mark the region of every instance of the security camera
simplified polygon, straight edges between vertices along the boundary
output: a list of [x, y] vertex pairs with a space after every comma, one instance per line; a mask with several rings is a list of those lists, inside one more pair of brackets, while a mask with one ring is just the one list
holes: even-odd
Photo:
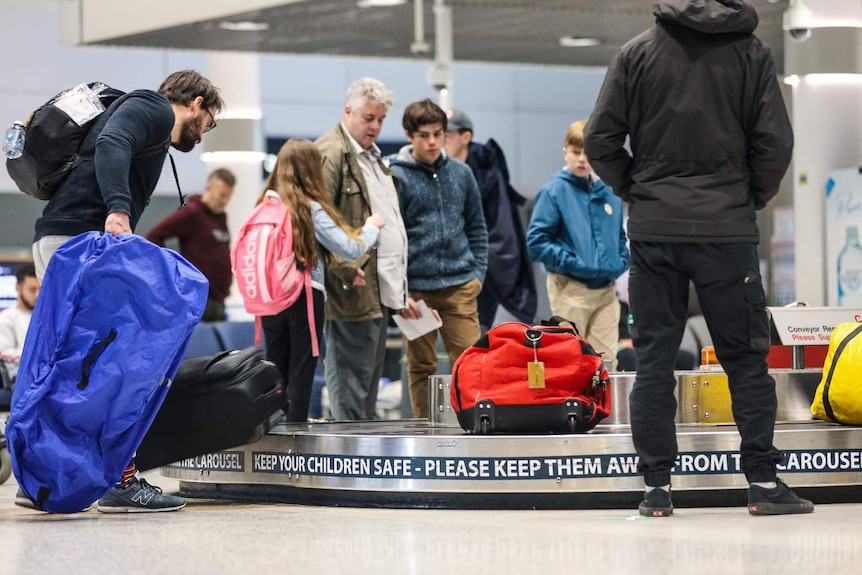
[[793, 28], [788, 31], [792, 40], [796, 42], [801, 43], [806, 41], [810, 38], [812, 34], [812, 30], [809, 28]]
[[427, 83], [436, 90], [439, 91], [450, 86], [452, 79], [452, 73], [451, 66], [446, 63], [440, 62], [434, 62], [427, 72]]
[[790, 5], [783, 15], [783, 29], [788, 32], [792, 41], [800, 43], [809, 39], [812, 35], [813, 15], [812, 11], [805, 6], [802, 0], [790, 0]]

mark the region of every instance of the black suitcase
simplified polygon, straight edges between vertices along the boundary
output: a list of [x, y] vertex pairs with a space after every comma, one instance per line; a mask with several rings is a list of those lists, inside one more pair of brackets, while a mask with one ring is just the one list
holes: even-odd
[[263, 359], [260, 348], [251, 347], [237, 351], [227, 351], [183, 361], [162, 406], [137, 451], [136, 464], [141, 471], [189, 458], [255, 442], [267, 431], [270, 417], [287, 404], [284, 380], [274, 364]]

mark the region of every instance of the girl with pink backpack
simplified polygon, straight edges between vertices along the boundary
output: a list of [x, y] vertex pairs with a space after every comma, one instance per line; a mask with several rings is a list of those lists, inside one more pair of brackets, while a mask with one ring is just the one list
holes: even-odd
[[259, 316], [263, 331], [267, 359], [277, 365], [287, 383], [289, 406], [286, 410], [287, 422], [306, 422], [323, 323], [323, 307], [325, 298], [324, 265], [338, 258], [354, 260], [376, 246], [384, 220], [378, 213], [370, 215], [361, 229], [353, 229], [347, 226], [328, 198], [322, 168], [322, 157], [314, 144], [306, 139], [289, 139], [279, 152], [275, 166], [266, 183], [261, 201], [241, 229], [231, 255], [232, 267], [248, 312]]

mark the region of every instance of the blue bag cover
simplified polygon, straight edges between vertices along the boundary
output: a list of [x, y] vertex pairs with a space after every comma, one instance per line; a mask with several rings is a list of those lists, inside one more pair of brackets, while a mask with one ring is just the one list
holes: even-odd
[[68, 240], [50, 259], [25, 341], [6, 432], [13, 470], [21, 488], [42, 510], [67, 514], [85, 509], [115, 484], [137, 449], [159, 409], [178, 368], [190, 336], [205, 308], [209, 283], [198, 270], [178, 254], [132, 234], [114, 236], [91, 231]]

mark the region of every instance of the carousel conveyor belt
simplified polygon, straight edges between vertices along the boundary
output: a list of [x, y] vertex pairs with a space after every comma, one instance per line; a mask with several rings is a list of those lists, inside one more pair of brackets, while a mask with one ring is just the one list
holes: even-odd
[[[432, 380], [432, 419], [277, 425], [256, 443], [182, 461], [160, 468], [163, 475], [179, 480], [182, 495], [254, 502], [278, 502], [319, 505], [412, 508], [517, 509], [635, 508], [642, 497], [643, 481], [636, 471], [637, 459], [632, 442], [625, 401], [634, 377], [612, 376], [616, 415], [587, 434], [533, 435], [475, 435], [461, 430], [434, 394], [434, 386], [448, 387], [447, 375]], [[862, 429], [812, 420], [806, 411], [820, 375], [812, 370], [788, 370], [784, 373], [772, 373], [778, 383], [779, 415], [773, 443], [786, 454], [778, 474], [798, 493], [820, 503], [862, 501]], [[690, 398], [681, 399], [677, 424], [679, 455], [672, 477], [675, 507], [746, 505], [747, 483], [740, 468], [738, 431], [732, 423], [722, 423], [717, 409], [708, 424], [701, 408], [695, 417], [684, 412], [691, 407]], [[702, 387], [704, 374], [678, 372], [680, 386]], [[716, 374], [707, 374], [714, 387]]]

